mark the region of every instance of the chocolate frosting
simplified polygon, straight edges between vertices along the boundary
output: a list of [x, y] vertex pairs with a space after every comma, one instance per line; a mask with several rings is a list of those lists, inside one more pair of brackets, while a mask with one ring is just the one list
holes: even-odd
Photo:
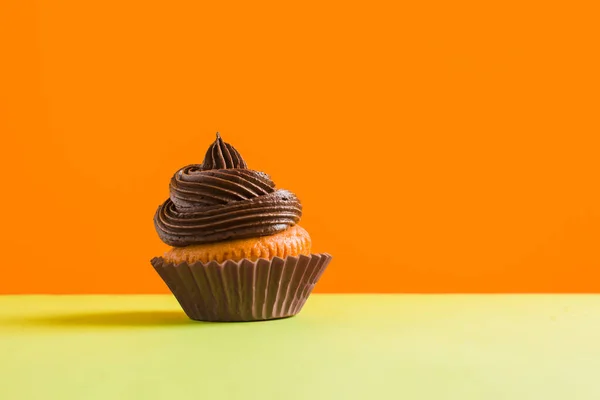
[[294, 225], [301, 219], [302, 207], [297, 197], [287, 190], [275, 190], [275, 185], [267, 174], [249, 169], [238, 151], [233, 146], [224, 142], [217, 132], [217, 138], [207, 151], [203, 163], [185, 166], [175, 173], [170, 182], [170, 197], [158, 209], [154, 217], [155, 228], [161, 240], [167, 244], [177, 247], [220, 241], [270, 235], [284, 230]]

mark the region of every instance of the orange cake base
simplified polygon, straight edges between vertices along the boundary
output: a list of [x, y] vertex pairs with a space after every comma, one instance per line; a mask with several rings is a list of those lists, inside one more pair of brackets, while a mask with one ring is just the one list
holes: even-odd
[[310, 255], [311, 249], [311, 240], [308, 232], [298, 225], [296, 225], [284, 231], [274, 235], [215, 243], [202, 244], [183, 247], [174, 247], [163, 255], [163, 262], [177, 264], [183, 262], [191, 263], [199, 261], [206, 263], [213, 260], [220, 262], [227, 260], [239, 261], [243, 259], [254, 261], [260, 258], [270, 259], [277, 257], [284, 258], [288, 256]]

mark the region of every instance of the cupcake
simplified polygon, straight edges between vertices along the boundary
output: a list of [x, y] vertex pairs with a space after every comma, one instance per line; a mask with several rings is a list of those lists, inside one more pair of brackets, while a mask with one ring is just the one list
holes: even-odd
[[172, 247], [161, 257], [152, 258], [151, 263], [173, 294], [190, 319], [204, 321], [251, 321], [275, 319], [292, 316], [300, 312], [312, 290], [332, 258], [329, 254], [311, 254], [311, 237], [298, 223], [302, 215], [302, 206], [295, 194], [286, 190], [278, 189], [267, 174], [249, 169], [238, 151], [223, 140], [217, 132], [217, 138], [207, 151], [202, 164], [192, 164], [179, 169], [170, 180], [170, 197], [158, 208], [154, 217], [155, 228], [161, 240]]

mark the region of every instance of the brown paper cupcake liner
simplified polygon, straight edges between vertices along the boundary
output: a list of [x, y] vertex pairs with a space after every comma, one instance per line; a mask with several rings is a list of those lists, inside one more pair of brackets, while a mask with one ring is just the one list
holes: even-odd
[[189, 318], [202, 321], [253, 321], [274, 319], [292, 316], [298, 314], [332, 258], [328, 253], [294, 256], [289, 256], [284, 259], [276, 257], [271, 260], [263, 259], [252, 261], [245, 259], [238, 262], [233, 261], [201, 263], [203, 262], [173, 264], [164, 262], [163, 257], [157, 257], [151, 260], [152, 265], [170, 289]]

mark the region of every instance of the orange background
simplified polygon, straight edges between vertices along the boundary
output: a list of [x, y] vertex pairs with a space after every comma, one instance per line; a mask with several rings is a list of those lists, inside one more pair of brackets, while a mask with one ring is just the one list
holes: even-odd
[[426, 2], [268, 2], [38, 1], [1, 0], [0, 4], [0, 98], [2, 221], [1, 293], [144, 293], [167, 292], [148, 261], [166, 249], [153, 230], [152, 218], [157, 206], [167, 198], [169, 177], [182, 165], [199, 162], [217, 130], [244, 155], [251, 168], [269, 172], [278, 186], [293, 190], [303, 201], [305, 213], [301, 224], [311, 233], [316, 251], [328, 251], [336, 257], [318, 287], [318, 292], [600, 292], [600, 163], [598, 13], [588, 2], [484, 2], [478, 1]]

